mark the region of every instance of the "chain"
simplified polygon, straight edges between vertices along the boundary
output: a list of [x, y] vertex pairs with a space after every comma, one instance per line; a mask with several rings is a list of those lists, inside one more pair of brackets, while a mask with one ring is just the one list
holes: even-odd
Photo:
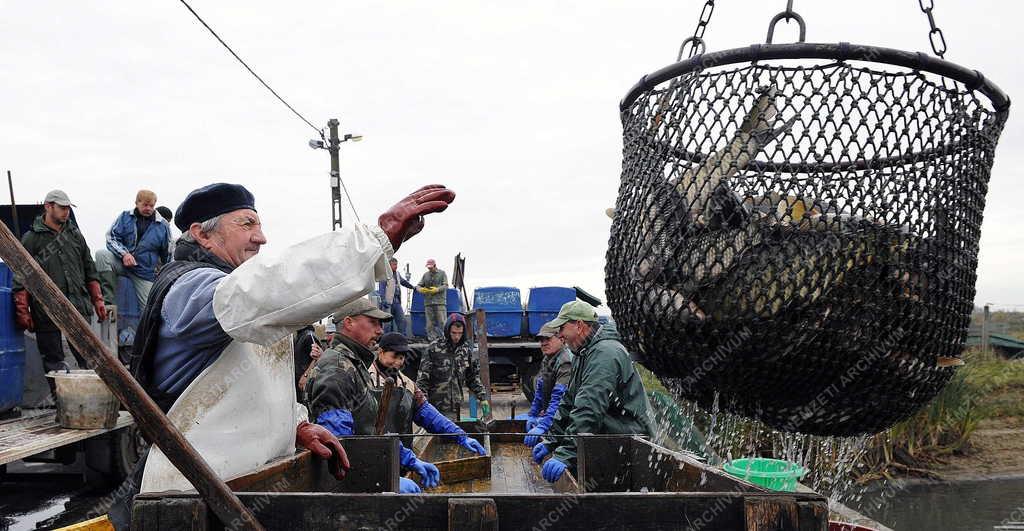
[[715, 5], [715, 0], [706, 0], [698, 20], [693, 36], [685, 40], [680, 50], [679, 59], [682, 59], [683, 51], [687, 43], [691, 45], [688, 55], [691, 58], [698, 54], [698, 50], [704, 50], [704, 42], [703, 38], [706, 28], [710, 21]]
[[946, 42], [942, 30], [936, 26], [935, 20], [933, 14], [934, 4], [934, 0], [919, 0], [919, 4], [922, 12], [927, 16], [930, 27], [929, 35], [929, 39], [932, 50], [938, 57], [943, 58], [947, 50]]

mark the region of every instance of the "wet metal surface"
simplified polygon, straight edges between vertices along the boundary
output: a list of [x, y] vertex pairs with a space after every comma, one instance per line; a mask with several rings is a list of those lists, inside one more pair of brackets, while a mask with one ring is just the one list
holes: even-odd
[[74, 473], [75, 467], [48, 464], [19, 462], [8, 465], [7, 472], [0, 481], [0, 531], [20, 531], [40, 529], [52, 529], [89, 519], [111, 489], [107, 488], [96, 489], [87, 485], [79, 473]]

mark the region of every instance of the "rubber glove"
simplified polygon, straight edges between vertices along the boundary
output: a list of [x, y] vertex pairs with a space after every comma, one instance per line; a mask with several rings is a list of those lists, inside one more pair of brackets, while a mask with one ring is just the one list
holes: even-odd
[[560, 478], [567, 468], [567, 465], [557, 459], [551, 458], [543, 466], [542, 471], [542, 475], [544, 479], [552, 483], [556, 482]]
[[417, 286], [416, 291], [422, 294], [426, 294], [428, 293], [427, 290], [429, 288], [422, 287], [418, 287]]
[[400, 488], [399, 493], [404, 494], [410, 494], [421, 493], [422, 490], [416, 482], [408, 478], [400, 477]]
[[486, 417], [490, 416], [491, 412], [491, 408], [489, 402], [490, 401], [484, 400], [480, 402], [480, 403], [482, 411], [482, 417]]
[[538, 427], [534, 427], [529, 431], [527, 436], [524, 439], [524, 443], [528, 446], [535, 447], [540, 441], [540, 437], [546, 433], [543, 429]]
[[34, 331], [34, 325], [29, 304], [29, 294], [27, 290], [23, 289], [14, 292], [15, 316], [15, 321], [18, 328], [30, 331]]
[[426, 185], [403, 199], [379, 216], [378, 225], [388, 237], [393, 248], [396, 252], [403, 242], [419, 233], [424, 227], [423, 216], [429, 214], [446, 210], [448, 206], [455, 198], [455, 193], [443, 186], [443, 185]]
[[479, 443], [476, 439], [469, 437], [465, 437], [458, 443], [465, 448], [476, 453], [481, 456], [486, 455], [486, 450], [481, 443]]
[[106, 320], [107, 316], [107, 311], [105, 307], [104, 301], [100, 285], [98, 281], [89, 281], [86, 286], [95, 309], [98, 322], [102, 322]]
[[431, 463], [417, 459], [409, 468], [414, 471], [419, 475], [424, 486], [430, 488], [435, 487], [439, 484], [440, 474], [436, 466]]
[[328, 460], [329, 470], [338, 480], [343, 479], [350, 468], [350, 464], [347, 455], [338, 438], [322, 426], [304, 421], [296, 427], [296, 446], [300, 446], [308, 449], [320, 458]]
[[535, 463], [540, 464], [544, 457], [550, 453], [550, 449], [543, 443], [539, 443], [533, 447], [532, 453], [533, 459]]

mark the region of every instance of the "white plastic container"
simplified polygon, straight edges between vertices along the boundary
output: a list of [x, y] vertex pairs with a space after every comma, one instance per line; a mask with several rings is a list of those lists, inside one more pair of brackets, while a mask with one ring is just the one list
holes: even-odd
[[119, 409], [119, 402], [113, 393], [93, 370], [74, 370], [70, 371], [52, 371], [46, 376], [55, 380], [57, 403], [57, 420], [61, 427], [76, 429], [112, 428], [116, 425]]

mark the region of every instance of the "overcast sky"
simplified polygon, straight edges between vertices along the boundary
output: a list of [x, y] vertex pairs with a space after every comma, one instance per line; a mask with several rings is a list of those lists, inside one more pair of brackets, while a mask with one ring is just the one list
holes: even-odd
[[[449, 272], [456, 252], [466, 255], [469, 285], [578, 285], [603, 294], [603, 268], [610, 224], [603, 211], [614, 203], [620, 171], [621, 133], [617, 103], [640, 77], [673, 61], [681, 40], [691, 34], [703, 1], [313, 2], [191, 0], [191, 4], [254, 69], [311, 121], [319, 125], [336, 116], [344, 132], [366, 135], [364, 142], [343, 144], [340, 168], [363, 222], [372, 222], [390, 204], [422, 184], [441, 182], [456, 190], [459, 198], [445, 214], [429, 218], [425, 232], [402, 247], [397, 257], [418, 277], [428, 256]], [[12, 169], [18, 202], [40, 201], [50, 188], [63, 188], [78, 206], [75, 213], [92, 249], [101, 247], [105, 230], [120, 211], [132, 207], [136, 189], [151, 188], [173, 209], [191, 189], [216, 181], [240, 182], [254, 192], [272, 253], [330, 228], [329, 156], [306, 145], [317, 134], [282, 106], [239, 65], [177, 1], [8, 1], [0, 2], [0, 73], [0, 170]], [[1023, 304], [1021, 205], [1024, 135], [1015, 108], [997, 152], [983, 225], [977, 303]], [[1014, 2], [943, 0], [934, 13], [950, 47], [946, 58], [982, 72], [1014, 98], [1023, 93], [1019, 22], [1023, 9]], [[794, 7], [808, 22], [808, 42], [845, 41], [927, 51], [927, 23], [915, 0], [847, 2], [799, 0]], [[763, 42], [768, 20], [786, 4], [780, 1], [720, 0], [705, 36], [712, 51]], [[775, 42], [793, 41], [795, 29], [779, 26]]]

